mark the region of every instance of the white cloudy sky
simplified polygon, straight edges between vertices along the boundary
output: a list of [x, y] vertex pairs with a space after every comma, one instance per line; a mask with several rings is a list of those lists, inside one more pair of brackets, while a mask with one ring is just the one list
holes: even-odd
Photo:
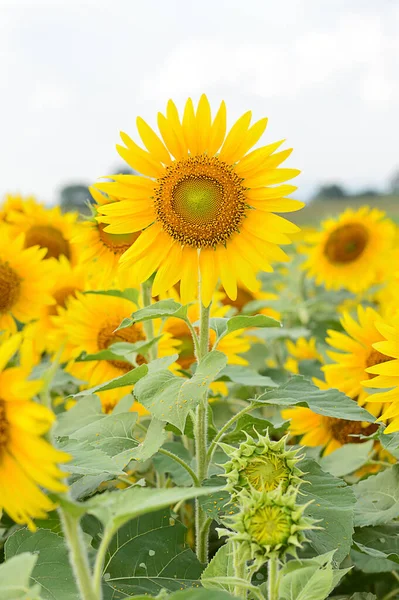
[[61, 185], [70, 182], [88, 182], [113, 171], [120, 162], [114, 147], [121, 129], [134, 134], [136, 115], [141, 115], [154, 125], [156, 112], [162, 109], [170, 96], [181, 106], [188, 94], [197, 99], [204, 90], [214, 104], [226, 99], [232, 120], [250, 107], [256, 117], [269, 116], [268, 140], [285, 138], [296, 150], [289, 161], [303, 170], [300, 195], [305, 198], [314, 186], [323, 181], [342, 181], [350, 187], [384, 186], [399, 163], [397, 148], [399, 93], [399, 4], [398, 0], [161, 0], [0, 0], [0, 192], [33, 193], [46, 201], [53, 201]]

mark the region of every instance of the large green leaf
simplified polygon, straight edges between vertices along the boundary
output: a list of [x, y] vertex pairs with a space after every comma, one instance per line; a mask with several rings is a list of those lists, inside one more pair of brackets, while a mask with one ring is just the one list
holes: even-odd
[[142, 404], [159, 420], [168, 422], [177, 427], [180, 431], [184, 431], [185, 422], [190, 411], [194, 410], [206, 393], [209, 386], [226, 364], [227, 359], [225, 355], [216, 350], [207, 354], [198, 366], [194, 375], [190, 380], [175, 376], [170, 371], [162, 370], [149, 374], [137, 383], [134, 392], [136, 398]]
[[[105, 561], [104, 571], [106, 583], [122, 595], [115, 594], [115, 598], [123, 598], [127, 595], [143, 594], [156, 595], [163, 589], [170, 591], [176, 591], [188, 587], [200, 585], [199, 580], [203, 568], [192, 551], [185, 543], [185, 526], [171, 518], [169, 509], [149, 514], [144, 514], [124, 526], [113, 538], [110, 544]], [[168, 490], [158, 490], [156, 494], [152, 491], [152, 495], [156, 496], [158, 492]]]
[[271, 387], [277, 387], [278, 385], [270, 377], [259, 374], [257, 371], [249, 367], [242, 365], [227, 365], [219, 374], [218, 380], [225, 381], [231, 381], [239, 384], [248, 386]]
[[356, 497], [357, 501], [355, 508], [355, 525], [362, 526], [380, 525], [388, 523], [399, 516], [399, 464], [394, 466], [374, 476], [361, 481], [352, 487]]
[[162, 318], [173, 317], [185, 320], [187, 317], [187, 307], [180, 304], [172, 299], [167, 299], [165, 300], [161, 300], [134, 312], [130, 318], [124, 319], [118, 329], [126, 328], [138, 322]]
[[340, 563], [349, 553], [352, 542], [354, 508], [356, 500], [351, 488], [346, 485], [344, 481], [324, 472], [316, 462], [311, 459], [306, 459], [300, 462], [301, 469], [305, 472], [305, 482], [301, 487], [301, 492], [298, 496], [298, 503], [303, 504], [313, 501], [307, 508], [305, 514], [320, 521], [317, 525], [323, 529], [306, 532], [306, 536], [317, 553], [321, 554], [334, 550], [334, 560]]
[[234, 593], [234, 586], [227, 584], [215, 583], [214, 579], [220, 577], [234, 577], [235, 573], [233, 561], [233, 545], [230, 543], [226, 543], [219, 549], [206, 568], [203, 572], [201, 578], [202, 584], [205, 588], [212, 589], [222, 589], [231, 593]]
[[36, 555], [29, 553], [24, 553], [17, 556], [12, 556], [4, 563], [0, 565], [0, 596], [1, 600], [43, 600], [45, 597], [41, 595], [40, 585], [35, 581], [31, 581], [31, 576], [38, 558]]
[[288, 407], [297, 405], [307, 407], [317, 414], [354, 421], [359, 421], [374, 422], [375, 418], [369, 413], [355, 402], [344, 394], [335, 389], [321, 390], [308, 380], [301, 376], [294, 376], [288, 382], [277, 389], [265, 393], [255, 399], [255, 403], [276, 405]]
[[283, 568], [281, 572], [282, 577], [279, 589], [279, 600], [325, 600], [336, 586], [340, 580], [350, 569], [334, 570], [332, 565], [332, 561], [334, 552], [333, 551], [313, 559], [295, 560], [288, 562]]
[[128, 372], [120, 376], [116, 377], [105, 383], [100, 384], [93, 387], [89, 389], [83, 390], [72, 396], [75, 398], [80, 398], [86, 396], [92, 395], [98, 392], [110, 390], [126, 386], [132, 386], [148, 373], [148, 366], [145, 364], [143, 364], [138, 367], [134, 368]]
[[146, 355], [151, 348], [163, 337], [159, 336], [148, 341], [146, 340], [134, 343], [124, 342], [118, 342], [111, 344], [108, 348], [93, 354], [82, 353], [76, 360], [79, 362], [84, 362], [96, 360], [125, 360], [134, 366], [137, 354]]
[[148, 514], [179, 502], [183, 500], [187, 500], [208, 494], [214, 492], [218, 488], [164, 488], [155, 490], [148, 488], [132, 487], [128, 489], [116, 492], [106, 492], [93, 498], [85, 503], [86, 512], [95, 516], [108, 528], [115, 530], [122, 526], [128, 521], [144, 514]]
[[18, 555], [25, 556], [26, 551], [36, 554], [37, 560], [30, 577], [31, 584], [38, 583], [42, 586], [41, 597], [45, 600], [79, 600], [80, 596], [76, 587], [75, 580], [69, 561], [67, 548], [63, 537], [47, 529], [40, 529], [33, 533], [24, 528], [17, 531], [10, 536], [5, 544], [5, 554], [7, 560]]
[[[395, 569], [399, 569], [399, 523], [394, 522], [389, 524], [372, 527], [363, 527], [358, 529], [353, 537], [354, 547], [357, 551], [362, 553], [364, 560], [361, 567], [364, 572], [372, 573], [379, 572], [389, 572]], [[356, 559], [354, 564], [358, 564]]]
[[341, 477], [354, 472], [365, 464], [370, 457], [373, 449], [374, 441], [369, 439], [367, 442], [361, 443], [346, 444], [340, 448], [328, 455], [323, 457], [320, 461], [321, 468], [326, 471], [338, 477]]
[[281, 323], [278, 321], [272, 318], [262, 314], [255, 315], [237, 315], [229, 318], [215, 317], [210, 319], [210, 328], [216, 332], [218, 341], [224, 337], [224, 336], [241, 329], [252, 328], [260, 328], [281, 327]]

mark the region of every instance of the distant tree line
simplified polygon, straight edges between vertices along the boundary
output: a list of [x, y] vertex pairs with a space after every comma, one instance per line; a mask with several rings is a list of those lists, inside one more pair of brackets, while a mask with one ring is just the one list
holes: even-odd
[[382, 192], [374, 188], [367, 188], [354, 193], [349, 192], [342, 184], [334, 183], [328, 184], [324, 184], [319, 188], [314, 197], [317, 200], [340, 199], [346, 199], [354, 196], [360, 198], [385, 196], [388, 195], [399, 195], [399, 169], [393, 176], [390, 181], [389, 184], [388, 192]]

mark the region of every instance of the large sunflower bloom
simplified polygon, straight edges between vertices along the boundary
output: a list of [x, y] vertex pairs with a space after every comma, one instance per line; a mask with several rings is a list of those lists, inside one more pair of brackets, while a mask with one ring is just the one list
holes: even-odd
[[379, 420], [391, 420], [388, 426], [383, 433], [388, 433], [399, 431], [399, 318], [397, 317], [390, 323], [381, 321], [375, 324], [383, 340], [373, 344], [373, 350], [377, 355], [384, 356], [384, 361], [375, 362], [373, 366], [370, 365], [367, 369], [367, 374], [370, 379], [363, 380], [363, 385], [370, 388], [381, 388], [387, 390], [369, 396], [369, 402], [386, 403], [387, 408], [382, 414]]
[[53, 269], [53, 261], [42, 261], [46, 251], [37, 247], [24, 248], [24, 235], [20, 235], [15, 238], [11, 238], [9, 226], [2, 224], [0, 228], [0, 331], [15, 332], [16, 328], [15, 320], [26, 323], [40, 316], [44, 306], [55, 303], [49, 292]]
[[390, 263], [387, 255], [392, 247], [395, 230], [394, 224], [390, 220], [385, 218], [385, 213], [376, 209], [362, 207], [356, 212], [351, 209], [347, 210], [336, 219], [330, 219], [322, 223], [323, 230], [308, 237], [309, 246], [306, 250], [308, 257], [303, 266], [308, 270], [309, 275], [314, 276], [317, 284], [324, 284], [327, 289], [339, 289], [344, 288], [356, 293], [363, 291], [381, 279], [382, 273], [382, 265]]
[[112, 181], [96, 184], [98, 189], [122, 200], [98, 208], [103, 216], [98, 220], [109, 224], [105, 231], [116, 235], [143, 231], [140, 236], [121, 258], [122, 263], [133, 265], [139, 281], [145, 281], [156, 271], [152, 294], [162, 295], [180, 280], [182, 301], [185, 305], [196, 296], [199, 271], [202, 281], [202, 301], [208, 306], [219, 279], [228, 296], [233, 300], [237, 297], [237, 282], [252, 290], [258, 290], [257, 271], [271, 270], [270, 261], [287, 259], [279, 244], [290, 244], [289, 233], [297, 231], [297, 227], [274, 213], [298, 210], [303, 204], [284, 197], [297, 189], [290, 185], [271, 187], [298, 175], [298, 170], [277, 168], [291, 154], [291, 149], [275, 153], [282, 141], [248, 152], [261, 137], [266, 127], [267, 119], [263, 119], [250, 126], [251, 112], [245, 113], [234, 125], [226, 137], [226, 109], [223, 101], [213, 121], [207, 96], [202, 95], [196, 111], [190, 98], [186, 103], [182, 121], [173, 102], [168, 102], [166, 115], [158, 114], [158, 125], [162, 139], [139, 117], [136, 124], [145, 149], [140, 148], [127, 134], [120, 134], [125, 145], [116, 147], [127, 163], [144, 175], [113, 175]]
[[53, 258], [58, 259], [61, 255], [65, 256], [71, 263], [76, 264], [79, 258], [77, 249], [72, 246], [71, 239], [79, 226], [77, 223], [78, 213], [72, 213], [62, 214], [61, 210], [58, 206], [50, 208], [37, 204], [33, 199], [29, 199], [24, 202], [19, 210], [9, 211], [8, 220], [12, 225], [16, 233], [25, 232], [25, 247], [39, 246], [46, 249], [45, 259]]
[[[89, 387], [104, 383], [114, 378], [122, 375], [135, 368], [132, 364], [122, 359], [118, 360], [95, 360], [74, 362], [82, 353], [95, 354], [118, 342], [126, 342], [135, 343], [147, 340], [142, 323], [137, 323], [129, 327], [116, 331], [124, 318], [128, 317], [137, 309], [137, 305], [126, 299], [108, 295], [85, 293], [77, 293], [76, 297], [70, 298], [67, 309], [59, 316], [53, 319], [67, 341], [63, 359], [71, 361], [67, 370], [79, 379], [86, 381]], [[158, 342], [157, 347], [159, 357], [172, 355], [176, 353], [180, 342], [173, 339], [171, 334], [166, 332]], [[104, 407], [108, 408], [123, 396], [131, 392], [133, 386], [127, 386], [113, 390], [98, 393]], [[146, 363], [145, 357], [138, 354], [136, 358], [137, 366]]]
[[54, 505], [45, 494], [42, 487], [54, 492], [63, 492], [67, 488], [61, 481], [65, 474], [55, 464], [69, 461], [69, 455], [55, 449], [42, 437], [50, 428], [54, 420], [54, 414], [45, 407], [32, 401], [33, 396], [40, 390], [42, 382], [27, 379], [29, 372], [20, 367], [5, 368], [7, 364], [17, 350], [21, 340], [20, 334], [16, 334], [0, 346], [0, 511], [4, 509], [17, 524], [27, 524], [30, 529], [34, 529], [33, 518], [46, 518], [46, 513], [54, 509]]
[[99, 285], [104, 285], [108, 290], [114, 280], [119, 281], [120, 286], [124, 288], [134, 286], [135, 282], [131, 268], [123, 272], [123, 277], [118, 277], [120, 270], [119, 259], [131, 246], [134, 241], [139, 237], [140, 232], [113, 234], [105, 231], [106, 226], [94, 218], [101, 207], [117, 200], [101, 193], [92, 186], [90, 192], [95, 202], [92, 204], [93, 218], [82, 223], [76, 234], [72, 239], [72, 243], [77, 246], [81, 263], [91, 268], [93, 280]]
[[[358, 402], [363, 407], [370, 398], [370, 395], [363, 385], [365, 379], [370, 379], [374, 376], [368, 374], [368, 368], [390, 360], [386, 355], [376, 350], [374, 344], [384, 339], [378, 328], [378, 321], [382, 319], [379, 314], [370, 307], [363, 308], [360, 304], [357, 311], [357, 321], [346, 312], [341, 320], [345, 332], [339, 332], [332, 330], [328, 330], [327, 343], [339, 352], [328, 351], [328, 355], [335, 363], [326, 365], [322, 369], [331, 387], [338, 389]], [[383, 405], [374, 403], [370, 406], [365, 407], [377, 417], [380, 413]]]

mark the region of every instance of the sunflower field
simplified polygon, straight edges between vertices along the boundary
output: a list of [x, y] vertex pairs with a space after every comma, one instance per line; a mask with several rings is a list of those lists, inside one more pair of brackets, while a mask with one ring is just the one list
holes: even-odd
[[378, 208], [348, 209], [314, 227], [299, 228], [287, 216], [305, 205], [291, 197], [298, 170], [282, 166], [293, 150], [263, 137], [268, 119], [253, 122], [249, 111], [227, 129], [224, 101], [213, 111], [205, 94], [196, 105], [189, 99], [179, 112], [172, 100], [158, 117], [158, 133], [139, 117], [134, 140], [123, 132], [117, 152], [135, 174], [113, 174], [99, 179], [90, 189], [90, 218], [45, 205], [30, 197], [7, 195], [0, 208], [0, 600], [115, 600], [156, 597], [165, 600], [326, 600], [394, 600], [399, 594], [399, 228]]

